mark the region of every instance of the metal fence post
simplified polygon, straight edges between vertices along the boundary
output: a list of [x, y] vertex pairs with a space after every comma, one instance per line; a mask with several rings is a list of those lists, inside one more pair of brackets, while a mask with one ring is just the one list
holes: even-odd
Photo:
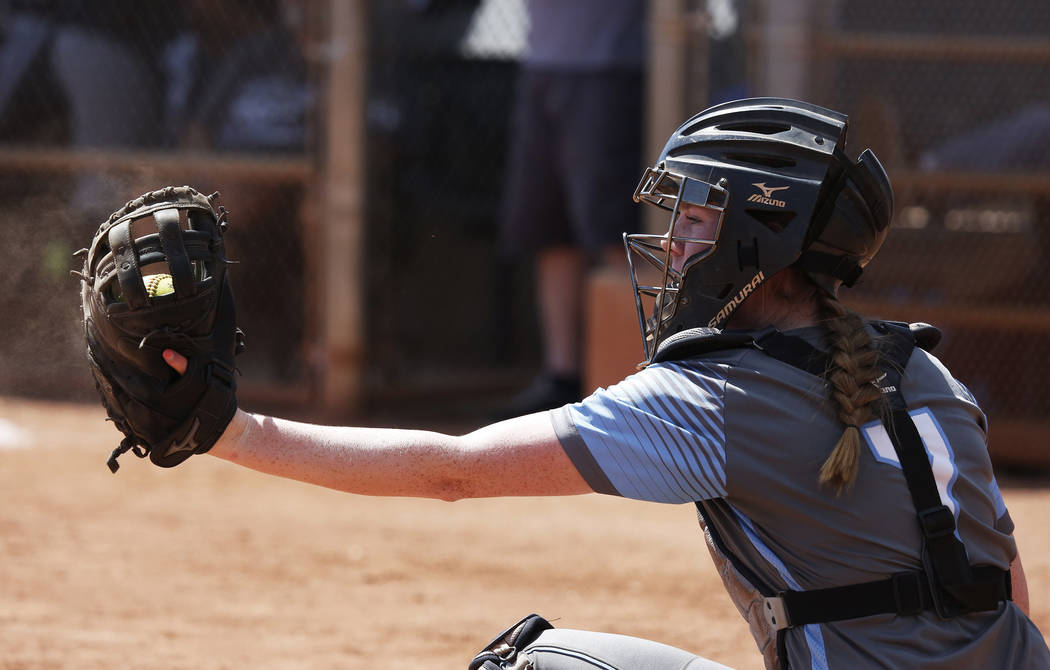
[[320, 356], [318, 360], [322, 409], [329, 415], [355, 411], [360, 403], [364, 339], [363, 293], [364, 188], [364, 103], [367, 67], [367, 3], [363, 0], [329, 0], [330, 33], [325, 120], [325, 136], [323, 173], [324, 201], [318, 234], [320, 246], [317, 255], [321, 262], [313, 287], [319, 291]]
[[[685, 108], [685, 54], [687, 39], [686, 11], [684, 0], [650, 0], [648, 7], [648, 45], [645, 116], [646, 131], [644, 135], [643, 158], [645, 165], [651, 165], [663, 147], [669, 134], [682, 122]], [[661, 227], [666, 227], [666, 218], [655, 208], [645, 207], [643, 211], [644, 225], [647, 230], [657, 233]]]

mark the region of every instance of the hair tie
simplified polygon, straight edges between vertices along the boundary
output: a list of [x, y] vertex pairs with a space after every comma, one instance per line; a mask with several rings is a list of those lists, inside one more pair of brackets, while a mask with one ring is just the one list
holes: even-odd
[[856, 424], [849, 423], [851, 424], [847, 424], [844, 426], [848, 429], [851, 428], [856, 429], [859, 433], [860, 429]]

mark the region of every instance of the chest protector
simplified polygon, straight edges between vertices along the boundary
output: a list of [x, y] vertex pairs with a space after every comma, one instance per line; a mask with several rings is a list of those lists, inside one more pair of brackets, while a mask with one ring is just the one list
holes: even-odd
[[[915, 346], [930, 352], [940, 340], [940, 332], [930, 325], [872, 321], [880, 336], [875, 339], [880, 353], [880, 385], [889, 404], [882, 419], [902, 468], [916, 512], [916, 518], [922, 539], [922, 569], [898, 573], [881, 580], [806, 591], [778, 590], [765, 583], [727, 549], [714, 524], [709, 522], [710, 502], [695, 503], [710, 546], [736, 604], [750, 624], [770, 667], [786, 667], [783, 631], [793, 627], [889, 613], [905, 616], [932, 611], [945, 620], [974, 612], [998, 609], [1000, 603], [1011, 599], [1010, 573], [997, 567], [970, 565], [963, 543], [956, 534], [955, 516], [940, 499], [927, 452], [901, 393], [901, 378]], [[829, 356], [804, 340], [772, 329], [758, 332], [724, 332], [706, 327], [681, 332], [662, 343], [652, 362], [681, 360], [719, 351], [743, 348], [755, 349], [802, 370], [823, 378]], [[740, 588], [741, 578], [759, 592], [748, 597]]]

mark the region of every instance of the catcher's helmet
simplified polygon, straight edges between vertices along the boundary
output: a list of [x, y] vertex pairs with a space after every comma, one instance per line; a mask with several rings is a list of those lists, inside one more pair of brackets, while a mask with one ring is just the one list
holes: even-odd
[[[668, 336], [691, 326], [722, 327], [734, 309], [762, 282], [791, 264], [800, 268], [823, 290], [835, 295], [840, 284], [852, 286], [886, 237], [893, 207], [892, 185], [877, 158], [868, 148], [854, 161], [845, 154], [846, 115], [808, 103], [782, 98], [752, 98], [720, 104], [695, 115], [672, 134], [654, 167], [646, 169], [634, 195], [635, 201], [656, 205], [671, 212], [671, 223], [665, 234], [624, 234], [647, 361], [651, 361], [658, 344]], [[675, 227], [683, 208], [705, 207], [717, 220], [702, 239]], [[650, 264], [663, 274], [658, 283], [638, 281]], [[683, 259], [672, 259], [672, 248], [695, 250]], [[654, 302], [648, 316], [643, 302]], [[636, 267], [636, 258], [647, 261]]]

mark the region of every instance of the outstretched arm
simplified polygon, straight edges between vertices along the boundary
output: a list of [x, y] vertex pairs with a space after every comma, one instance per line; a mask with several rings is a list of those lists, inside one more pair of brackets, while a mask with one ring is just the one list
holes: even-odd
[[1030, 616], [1030, 605], [1029, 594], [1025, 575], [1019, 554], [1018, 554], [1011, 563], [1010, 567], [1012, 586], [1013, 600], [1022, 611], [1028, 616]]
[[[258, 471], [352, 493], [368, 495], [422, 497], [450, 500], [481, 497], [570, 495], [592, 492], [560, 445], [548, 413], [542, 412], [497, 423], [460, 437], [430, 431], [313, 425], [239, 411], [209, 454]], [[179, 372], [185, 371], [185, 359], [168, 349], [164, 359]]]

